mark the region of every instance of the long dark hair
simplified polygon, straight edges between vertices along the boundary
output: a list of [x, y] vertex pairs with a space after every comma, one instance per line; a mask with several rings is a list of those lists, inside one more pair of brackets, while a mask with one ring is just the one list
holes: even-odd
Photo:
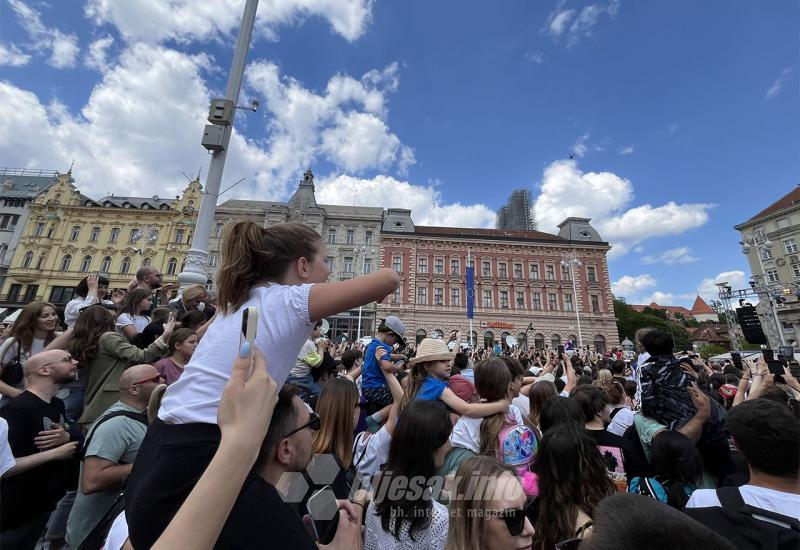
[[73, 329], [72, 336], [66, 347], [67, 351], [78, 361], [81, 367], [87, 367], [94, 360], [98, 353], [100, 336], [106, 332], [114, 331], [115, 320], [112, 312], [101, 305], [96, 304], [83, 310], [76, 321]]
[[403, 409], [398, 419], [391, 442], [388, 461], [376, 484], [375, 491], [375, 501], [376, 515], [380, 516], [383, 530], [392, 533], [395, 538], [399, 540], [404, 523], [409, 522], [409, 536], [413, 541], [415, 535], [429, 526], [431, 518], [431, 498], [420, 494], [412, 482], [399, 491], [392, 482], [397, 477], [402, 476], [409, 480], [418, 477], [425, 478], [427, 486], [436, 472], [434, 453], [447, 442], [452, 431], [452, 423], [446, 409], [434, 402], [425, 400], [415, 400]]
[[247, 299], [253, 286], [261, 282], [274, 282], [284, 275], [289, 264], [303, 257], [312, 261], [321, 243], [321, 236], [308, 226], [298, 223], [284, 223], [272, 225], [266, 228], [248, 220], [227, 225], [224, 231], [221, 248], [221, 262], [217, 277], [219, 310], [224, 314], [228, 312], [238, 310]]
[[[505, 362], [499, 358], [490, 358], [480, 362], [474, 369], [475, 381], [475, 387], [481, 398], [490, 402], [504, 399], [508, 396], [509, 388], [512, 382], [512, 375]], [[498, 413], [484, 418], [480, 425], [480, 453], [485, 454], [491, 452], [496, 452], [498, 445], [498, 435], [502, 428], [505, 418], [505, 413]]]
[[689, 498], [684, 490], [684, 485], [696, 485], [702, 476], [703, 470], [703, 460], [694, 443], [686, 436], [676, 431], [664, 431], [652, 440], [652, 457], [653, 467], [657, 477], [667, 491], [667, 504], [679, 510], [684, 508]]
[[539, 492], [539, 509], [533, 541], [533, 548], [540, 550], [551, 550], [557, 542], [574, 537], [579, 509], [591, 517], [594, 509], [600, 501], [616, 492], [615, 486], [608, 475], [606, 465], [597, 449], [595, 441], [588, 435], [583, 427], [575, 422], [566, 422], [553, 427], [545, 433], [533, 469], [538, 476]]
[[128, 292], [121, 304], [118, 313], [121, 314], [126, 313], [132, 316], [136, 314], [135, 310], [137, 306], [143, 299], [148, 298], [152, 295], [152, 291], [138, 288]]
[[[31, 350], [39, 317], [48, 306], [56, 312], [55, 306], [51, 303], [43, 301], [36, 301], [28, 304], [24, 307], [16, 320], [13, 324], [9, 337], [13, 337], [18, 344], [23, 352], [29, 353]], [[49, 344], [55, 337], [55, 330], [48, 333], [45, 338], [45, 345]], [[56, 331], [58, 328], [58, 321], [56, 324]]]

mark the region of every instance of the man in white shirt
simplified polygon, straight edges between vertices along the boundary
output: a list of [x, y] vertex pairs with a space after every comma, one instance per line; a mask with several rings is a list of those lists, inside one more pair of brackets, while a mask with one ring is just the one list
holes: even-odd
[[[759, 398], [747, 401], [732, 408], [728, 415], [728, 426], [735, 445], [747, 461], [750, 473], [750, 481], [738, 489], [744, 503], [753, 507], [800, 521], [800, 425], [788, 407], [774, 401]], [[756, 518], [745, 516], [743, 520], [721, 528], [715, 521], [716, 516], [710, 516], [713, 523], [709, 524], [709, 508], [722, 509], [717, 489], [695, 490], [686, 506], [686, 512], [733, 542], [741, 544], [741, 539], [735, 538], [753, 526], [749, 523], [765, 521], [788, 528], [788, 524], [777, 519], [755, 514]]]

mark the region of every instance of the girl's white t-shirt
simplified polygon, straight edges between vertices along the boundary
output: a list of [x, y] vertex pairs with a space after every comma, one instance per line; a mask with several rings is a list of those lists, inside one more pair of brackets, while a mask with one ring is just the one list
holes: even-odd
[[253, 288], [247, 301], [238, 310], [216, 318], [204, 335], [180, 378], [167, 389], [158, 414], [160, 419], [171, 424], [196, 423], [216, 424], [218, 406], [224, 387], [228, 380], [239, 349], [243, 308], [254, 306], [258, 311], [258, 324], [256, 345], [265, 356], [269, 373], [281, 389], [296, 361], [300, 350], [314, 328], [309, 316], [309, 295], [311, 284], [291, 286], [273, 284]]
[[143, 315], [135, 315], [133, 316], [127, 313], [124, 313], [119, 315], [115, 324], [117, 332], [123, 333], [123, 327], [130, 325], [133, 325], [137, 333], [141, 333], [147, 326], [150, 322], [150, 318]]
[[[453, 447], [456, 447], [468, 449], [477, 454], [480, 453], [480, 428], [484, 418], [470, 418], [465, 416], [461, 416], [454, 426], [450, 438], [450, 442]], [[511, 404], [508, 411], [509, 415], [513, 416], [515, 423], [519, 425], [524, 423], [522, 415], [518, 407]]]

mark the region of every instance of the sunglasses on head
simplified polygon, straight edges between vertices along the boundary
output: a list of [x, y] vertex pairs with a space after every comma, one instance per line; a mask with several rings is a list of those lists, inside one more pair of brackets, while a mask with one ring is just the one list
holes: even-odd
[[313, 431], [319, 431], [321, 424], [320, 417], [315, 413], [311, 412], [309, 421], [305, 424], [293, 430], [284, 436], [283, 439], [287, 438], [297, 433], [306, 428], [308, 428]]

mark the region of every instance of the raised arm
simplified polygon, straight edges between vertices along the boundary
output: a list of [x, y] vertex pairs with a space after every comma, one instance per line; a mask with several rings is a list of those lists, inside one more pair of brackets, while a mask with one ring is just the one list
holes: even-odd
[[510, 402], [505, 399], [489, 403], [468, 403], [460, 398], [449, 388], [445, 388], [440, 398], [442, 401], [459, 414], [471, 418], [481, 418], [493, 415], [499, 413], [507, 412]]
[[385, 268], [376, 272], [344, 281], [329, 283], [319, 283], [312, 286], [309, 298], [309, 315], [312, 322], [345, 311], [374, 302], [382, 300], [399, 286], [399, 276], [393, 269]]

